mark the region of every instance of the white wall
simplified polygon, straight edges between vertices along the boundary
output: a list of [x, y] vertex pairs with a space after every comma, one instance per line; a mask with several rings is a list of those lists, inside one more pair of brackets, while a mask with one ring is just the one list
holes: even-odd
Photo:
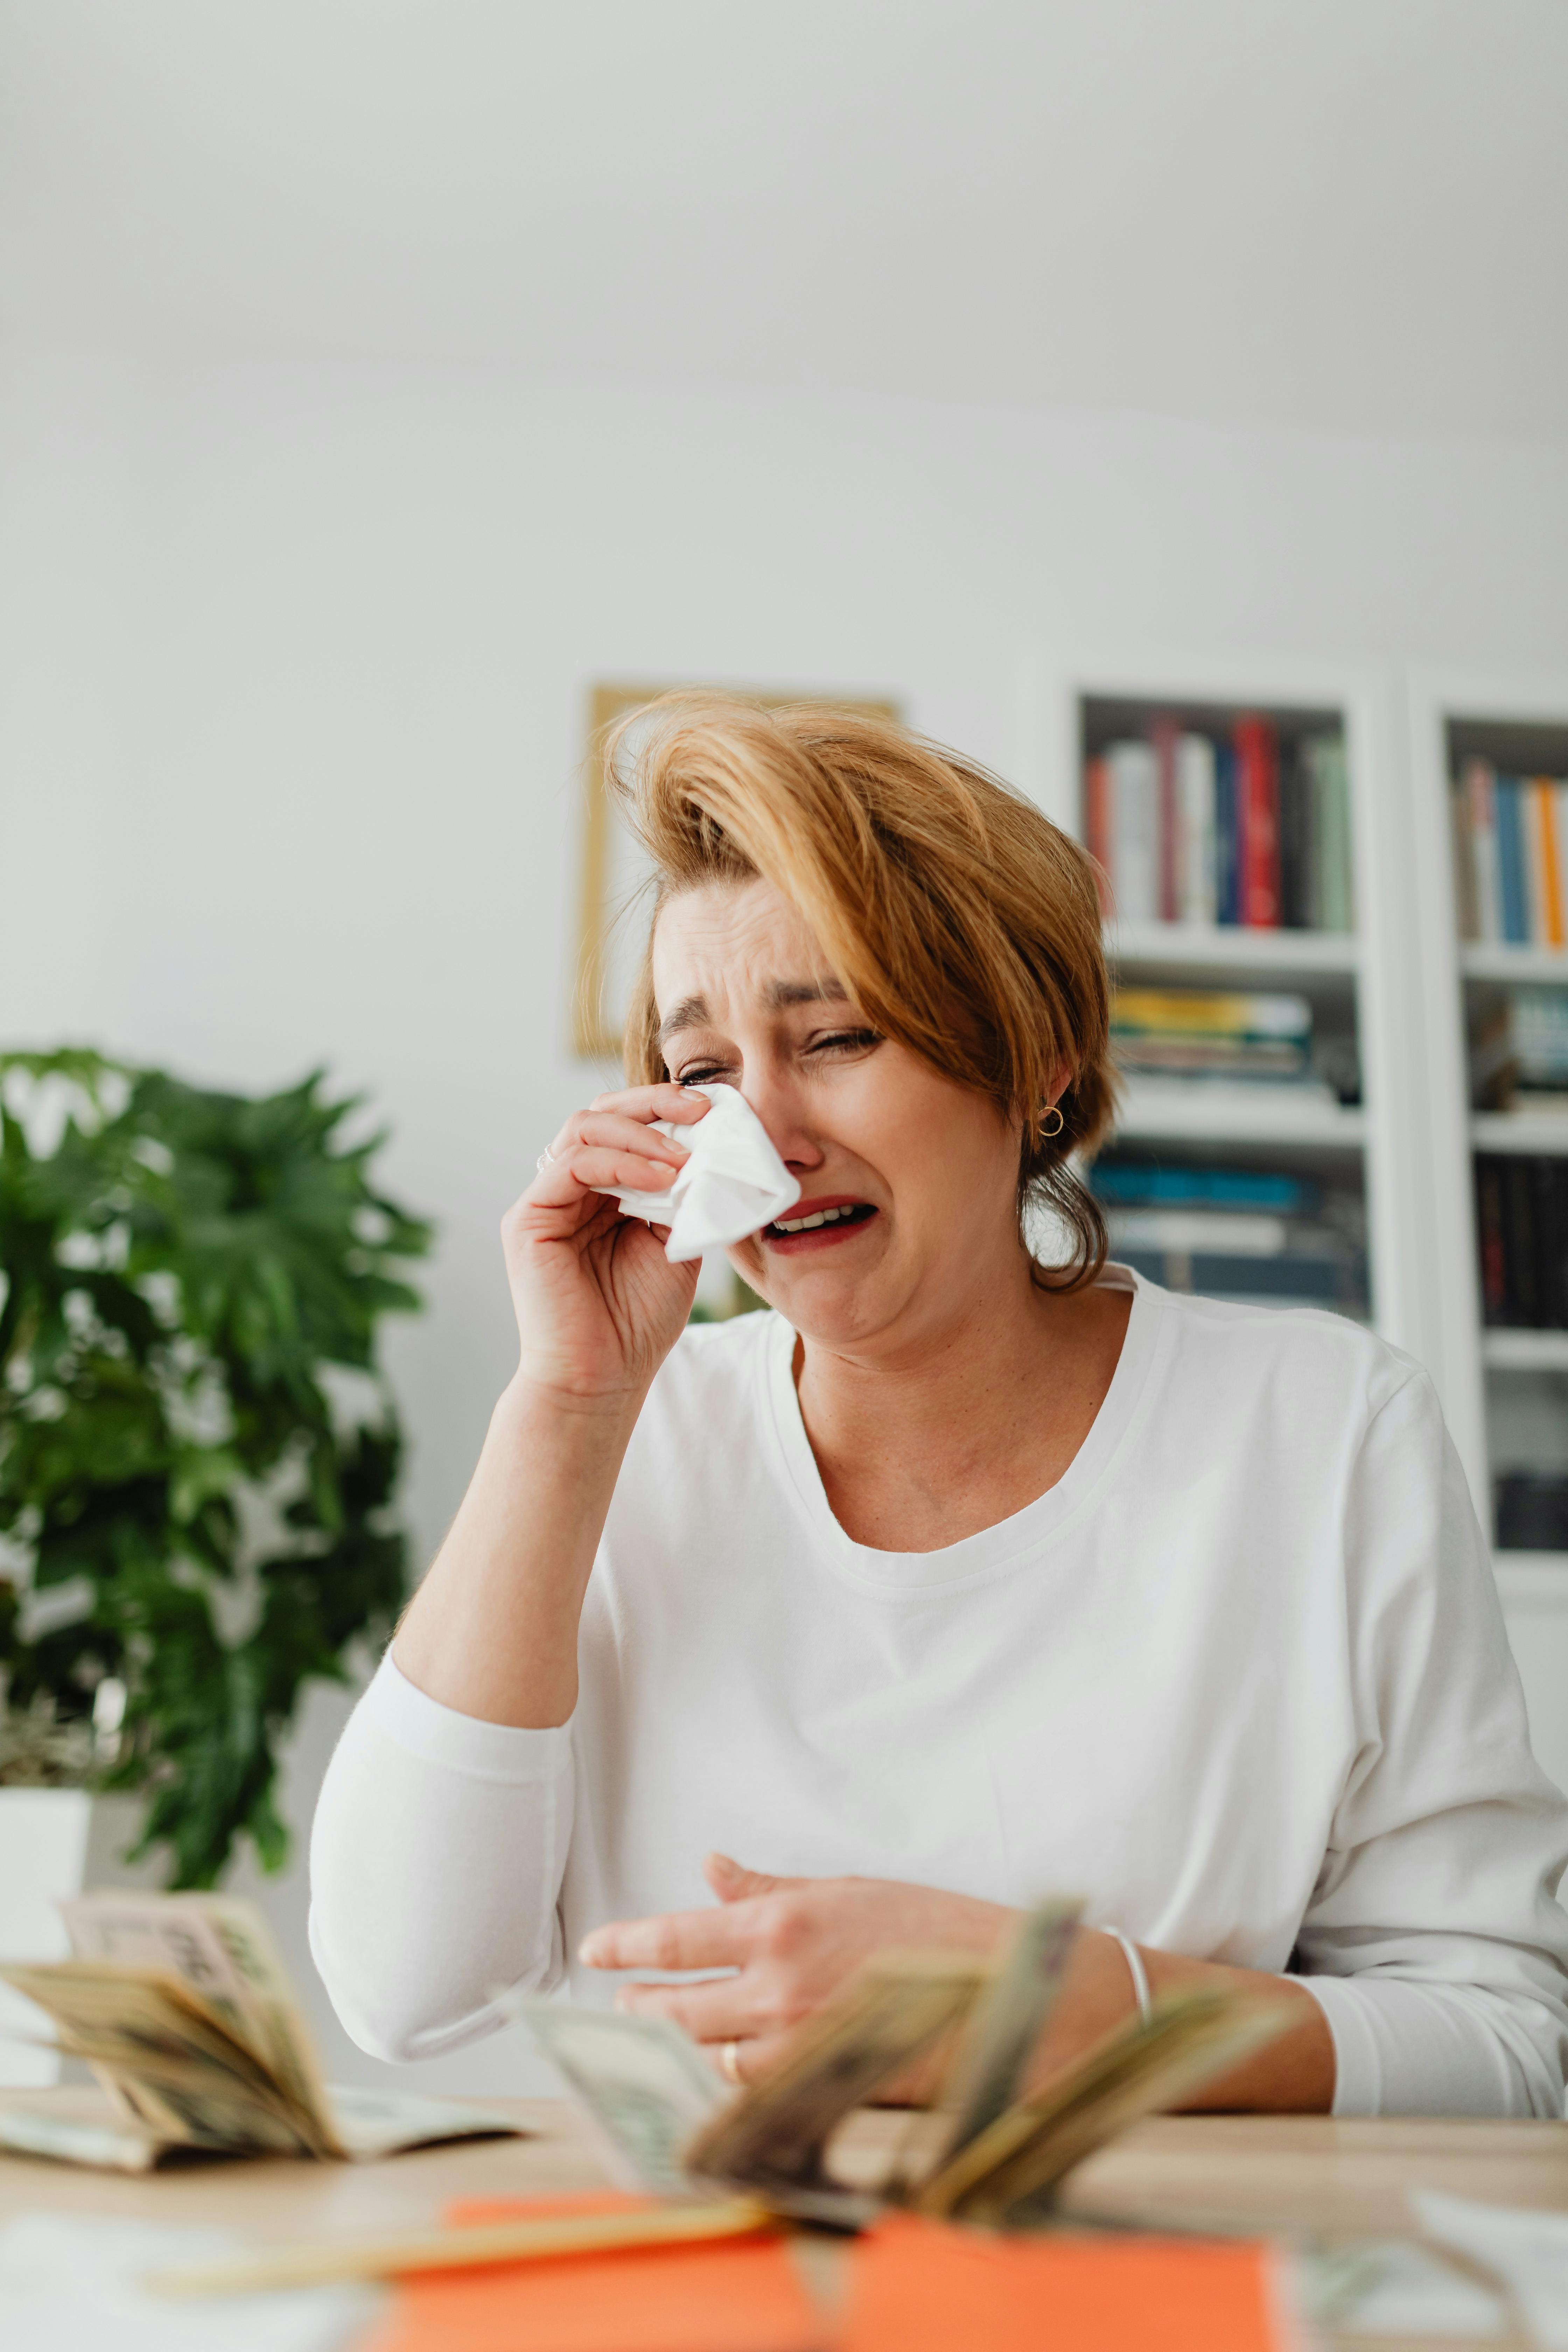
[[[918, 725], [1008, 771], [1021, 744], [1018, 673], [1032, 651], [1117, 646], [1544, 666], [1568, 636], [1568, 452], [1544, 446], [1353, 442], [1006, 410], [922, 407], [412, 372], [237, 367], [37, 351], [13, 355], [0, 399], [0, 1036], [28, 1044], [78, 1037], [246, 1087], [283, 1082], [324, 1058], [345, 1084], [369, 1087], [395, 1128], [385, 1181], [443, 1227], [425, 1319], [396, 1331], [391, 1351], [415, 1444], [408, 1503], [425, 1553], [454, 1507], [511, 1346], [495, 1224], [562, 1115], [595, 1083], [564, 1051], [576, 867], [574, 780], [590, 680], [691, 677], [897, 692]], [[289, 1781], [300, 1823], [340, 1705], [319, 1694]], [[519, 2062], [494, 2044], [441, 2068], [442, 2083], [502, 2088]], [[331, 2030], [329, 2057], [340, 2074], [374, 2075]], [[298, 1873], [276, 1898], [299, 1953]]]

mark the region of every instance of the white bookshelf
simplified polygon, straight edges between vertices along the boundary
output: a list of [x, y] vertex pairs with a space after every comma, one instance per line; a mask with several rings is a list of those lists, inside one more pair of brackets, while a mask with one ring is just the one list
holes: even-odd
[[1400, 877], [1404, 847], [1392, 815], [1387, 685], [1372, 672], [1321, 664], [1202, 661], [1121, 653], [1071, 663], [1037, 679], [1041, 719], [1035, 733], [1038, 798], [1055, 820], [1081, 839], [1085, 730], [1122, 711], [1130, 728], [1143, 715], [1166, 711], [1212, 728], [1254, 709], [1277, 718], [1286, 730], [1336, 728], [1344, 734], [1349, 772], [1357, 930], [1352, 934], [1169, 923], [1110, 924], [1106, 944], [1115, 970], [1135, 983], [1300, 991], [1311, 998], [1316, 1016], [1357, 1040], [1363, 1081], [1361, 1104], [1346, 1106], [1318, 1088], [1140, 1078], [1124, 1084], [1116, 1140], [1154, 1146], [1166, 1141], [1190, 1158], [1200, 1149], [1359, 1192], [1365, 1206], [1372, 1313], [1379, 1330], [1416, 1352], [1427, 1352], [1433, 1343], [1424, 1272], [1431, 1236], [1407, 1213], [1421, 1136], [1403, 973], [1410, 960], [1413, 926]]
[[1352, 976], [1360, 971], [1362, 954], [1359, 938], [1339, 934], [1281, 930], [1277, 932], [1176, 923], [1132, 925], [1112, 923], [1106, 932], [1106, 949], [1115, 961], [1132, 964], [1161, 963], [1227, 976], [1268, 973], [1275, 984], [1284, 984], [1291, 976], [1327, 973]]
[[1308, 1095], [1303, 1098], [1288, 1087], [1244, 1086], [1215, 1082], [1199, 1085], [1148, 1078], [1125, 1082], [1117, 1124], [1118, 1138], [1306, 1147], [1361, 1153], [1366, 1145], [1368, 1124], [1363, 1110]]
[[[1502, 982], [1568, 982], [1568, 952], [1542, 948], [1458, 940], [1448, 804], [1455, 753], [1489, 750], [1503, 768], [1552, 764], [1568, 753], [1568, 674], [1523, 677], [1476, 672], [1428, 672], [1408, 682], [1413, 896], [1421, 919], [1419, 984], [1425, 1013], [1426, 1185], [1437, 1234], [1433, 1267], [1442, 1355], [1433, 1365], [1483, 1523], [1491, 1530], [1494, 1472], [1522, 1465], [1521, 1452], [1545, 1445], [1568, 1463], [1568, 1331], [1489, 1328], [1482, 1324], [1474, 1183], [1475, 1153], [1568, 1154], [1568, 1117], [1557, 1111], [1472, 1112], [1468, 1073], [1468, 996], [1474, 986]], [[1498, 1550], [1493, 1557], [1531, 1710], [1537, 1748], [1554, 1778], [1568, 1784], [1568, 1554]]]

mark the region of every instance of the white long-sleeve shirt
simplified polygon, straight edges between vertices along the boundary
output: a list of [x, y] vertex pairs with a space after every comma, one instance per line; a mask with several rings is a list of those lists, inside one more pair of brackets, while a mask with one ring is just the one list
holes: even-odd
[[605, 2002], [615, 1984], [572, 1958], [593, 1926], [710, 1902], [700, 1864], [716, 1848], [770, 1874], [898, 1877], [1019, 1906], [1055, 1888], [1152, 1948], [1301, 1977], [1323, 2007], [1338, 2056], [1335, 2112], [1562, 2116], [1568, 2038], [1568, 1920], [1553, 1897], [1568, 1848], [1568, 1807], [1535, 1765], [1485, 1546], [1428, 1378], [1412, 1360], [1341, 1318], [1180, 1298], [1111, 1268], [1135, 1293], [1120, 1364], [1091, 1432], [1062, 1480], [1019, 1513], [947, 1549], [903, 1555], [855, 1544], [833, 1517], [800, 1415], [789, 1327], [769, 1313], [687, 1331], [653, 1383], [616, 1487], [581, 1622], [579, 1705], [563, 1727], [520, 1730], [463, 1717], [418, 1691], [388, 1658], [349, 1723], [324, 1783], [312, 1840], [312, 1948], [342, 2020], [361, 2046], [381, 2056], [426, 2057], [492, 2030], [491, 1989], [514, 1982]]

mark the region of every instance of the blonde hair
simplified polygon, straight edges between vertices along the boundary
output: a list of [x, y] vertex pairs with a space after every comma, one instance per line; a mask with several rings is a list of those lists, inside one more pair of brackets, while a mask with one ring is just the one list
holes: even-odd
[[[805, 919], [837, 975], [879, 1031], [908, 1046], [949, 1078], [985, 1094], [1023, 1129], [1017, 1204], [1050, 1208], [1074, 1236], [1074, 1255], [1049, 1278], [1063, 1289], [1093, 1281], [1105, 1259], [1108, 1240], [1100, 1210], [1068, 1162], [1100, 1140], [1114, 1108], [1109, 1054], [1108, 984], [1094, 874], [1086, 854], [1030, 803], [971, 761], [887, 720], [821, 704], [765, 708], [716, 696], [670, 695], [621, 720], [606, 740], [605, 770], [657, 871], [653, 919], [669, 896], [710, 882], [766, 879]], [[627, 1083], [655, 1083], [667, 1076], [651, 982], [652, 925], [624, 1043]], [[1046, 1133], [1048, 1098], [1064, 1064], [1069, 1071], [1058, 1133]]]

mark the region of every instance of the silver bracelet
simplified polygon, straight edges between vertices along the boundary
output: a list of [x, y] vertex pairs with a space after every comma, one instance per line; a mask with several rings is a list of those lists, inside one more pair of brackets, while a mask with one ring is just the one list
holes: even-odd
[[1123, 1931], [1114, 1927], [1106, 1927], [1101, 1931], [1111, 1937], [1121, 1948], [1131, 1975], [1141, 2023], [1145, 2026], [1150, 2023], [1152, 2012], [1152, 1996], [1146, 1969], [1142, 1955], [1134, 1943]]

